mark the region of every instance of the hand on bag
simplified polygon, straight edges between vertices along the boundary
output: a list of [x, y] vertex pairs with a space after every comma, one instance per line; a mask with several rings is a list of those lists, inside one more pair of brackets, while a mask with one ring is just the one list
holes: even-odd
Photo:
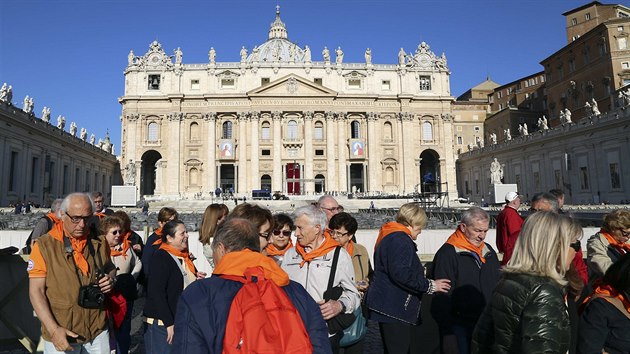
[[101, 291], [105, 294], [109, 293], [113, 288], [113, 280], [109, 275], [105, 275], [100, 278], [98, 282], [98, 286], [99, 286]]
[[324, 319], [324, 320], [328, 320], [332, 318], [341, 313], [342, 309], [342, 305], [340, 301], [334, 300], [330, 300], [326, 302], [325, 303], [323, 300], [318, 303], [320, 307], [320, 310]]
[[436, 279], [438, 280], [434, 280], [434, 288], [435, 286], [434, 292], [447, 292], [451, 289], [450, 280], [448, 279]]

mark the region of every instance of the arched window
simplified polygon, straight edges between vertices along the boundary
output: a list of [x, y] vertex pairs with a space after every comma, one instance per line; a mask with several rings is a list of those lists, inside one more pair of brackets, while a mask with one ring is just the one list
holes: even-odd
[[323, 140], [323, 134], [324, 136], [323, 128], [323, 124], [321, 121], [317, 121], [314, 125], [314, 139], [317, 140]]
[[394, 184], [394, 172], [393, 168], [388, 166], [385, 170], [385, 183], [388, 184]]
[[263, 140], [269, 140], [271, 139], [270, 134], [270, 123], [266, 121], [262, 123], [261, 138]]
[[360, 126], [359, 122], [355, 120], [356, 121], [352, 121], [351, 126], [351, 138], [354, 139], [359, 139], [360, 137]]
[[297, 122], [294, 120], [292, 120], [288, 122], [287, 138], [293, 140], [298, 139], [298, 129]]
[[155, 142], [158, 141], [159, 129], [158, 123], [155, 122], [151, 122], [148, 124], [147, 141], [151, 142]]
[[199, 183], [199, 172], [197, 168], [191, 168], [189, 171], [189, 185], [192, 186], [197, 186]]
[[272, 180], [270, 176], [266, 174], [262, 176], [261, 177], [261, 182], [260, 180], [262, 190], [266, 190], [271, 191]]
[[231, 121], [227, 121], [223, 123], [222, 128], [222, 138], [225, 139], [232, 139], [232, 123]]
[[422, 136], [424, 141], [431, 141], [433, 140], [433, 136], [432, 125], [430, 122], [424, 122], [422, 126]]
[[387, 141], [392, 141], [393, 139], [393, 128], [391, 123], [389, 122], [385, 122], [384, 125], [383, 135], [383, 139]]
[[190, 124], [189, 136], [189, 140], [194, 141], [194, 140], [198, 140], [200, 139], [199, 132], [199, 124], [195, 122], [194, 122]]

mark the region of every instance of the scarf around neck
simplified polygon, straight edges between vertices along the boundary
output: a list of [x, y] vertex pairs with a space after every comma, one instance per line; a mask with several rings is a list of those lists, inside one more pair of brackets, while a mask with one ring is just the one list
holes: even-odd
[[[75, 262], [77, 266], [84, 276], [87, 276], [89, 272], [89, 265], [83, 253], [87, 244], [89, 234], [89, 230], [88, 233], [85, 237], [78, 238], [66, 236], [70, 241], [73, 251], [73, 257]], [[64, 234], [63, 223], [61, 222], [55, 224], [52, 229], [48, 232], [53, 238], [63, 243]]]
[[376, 249], [384, 238], [389, 235], [396, 232], [403, 232], [411, 238], [411, 232], [408, 227], [398, 222], [393, 221], [384, 224], [379, 231], [379, 233], [374, 248]]
[[309, 263], [313, 260], [319, 257], [323, 256], [327, 254], [332, 250], [339, 246], [339, 243], [333, 239], [328, 232], [325, 232], [323, 236], [324, 236], [324, 241], [316, 248], [307, 253], [304, 246], [300, 245], [299, 242], [295, 245], [297, 253], [301, 256], [303, 260], [299, 263], [302, 268], [305, 263]]
[[184, 251], [180, 251], [175, 248], [172, 246], [166, 243], [161, 243], [159, 249], [165, 250], [173, 256], [182, 258], [187, 267], [192, 273], [196, 275], [197, 271], [188, 251], [188, 250]]
[[446, 243], [452, 245], [456, 248], [464, 249], [476, 254], [480, 259], [482, 263], [487, 262], [483, 255], [484, 244], [480, 245], [479, 247], [475, 246], [467, 240], [463, 232], [458, 228], [447, 240]]
[[289, 249], [294, 246], [291, 240], [289, 240], [289, 242], [285, 248], [283, 249], [279, 249], [274, 245], [270, 242], [265, 249], [268, 255], [269, 256], [273, 257], [274, 256], [279, 256], [284, 255], [287, 251]]
[[287, 273], [272, 259], [258, 252], [254, 252], [247, 249], [240, 251], [230, 252], [224, 255], [214, 269], [213, 274], [218, 275], [244, 276], [245, 270], [249, 268], [256, 267], [262, 268], [266, 279], [273, 281], [277, 286], [285, 286], [289, 284], [289, 278]]
[[618, 252], [622, 255], [626, 254], [626, 253], [630, 252], [630, 244], [617, 241], [613, 236], [602, 229], [601, 228], [600, 233], [600, 234], [605, 237], [611, 246]]

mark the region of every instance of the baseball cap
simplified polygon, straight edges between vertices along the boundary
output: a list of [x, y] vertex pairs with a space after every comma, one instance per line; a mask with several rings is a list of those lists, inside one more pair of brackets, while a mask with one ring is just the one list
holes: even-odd
[[509, 191], [505, 196], [505, 198], [506, 202], [510, 202], [516, 199], [517, 198], [523, 199], [523, 196], [516, 193], [517, 192]]

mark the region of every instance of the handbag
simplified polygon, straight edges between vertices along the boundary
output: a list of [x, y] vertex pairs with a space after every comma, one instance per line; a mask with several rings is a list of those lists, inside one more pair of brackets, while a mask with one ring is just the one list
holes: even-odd
[[352, 345], [358, 342], [364, 338], [367, 332], [367, 321], [363, 315], [361, 305], [354, 312], [355, 320], [352, 325], [343, 330], [343, 335], [340, 341], [340, 347], [347, 347]]

